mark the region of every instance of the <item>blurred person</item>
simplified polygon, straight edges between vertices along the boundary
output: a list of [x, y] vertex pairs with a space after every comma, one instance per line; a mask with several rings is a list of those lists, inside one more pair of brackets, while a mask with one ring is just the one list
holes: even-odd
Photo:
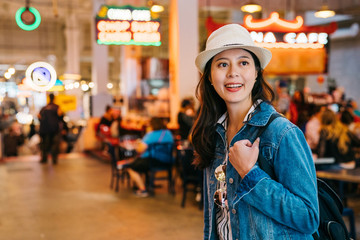
[[289, 110], [291, 98], [288, 92], [288, 87], [286, 81], [282, 80], [281, 80], [277, 89], [278, 97], [276, 104], [276, 110], [286, 116], [287, 116]]
[[339, 109], [344, 106], [345, 102], [345, 89], [342, 87], [337, 87], [331, 92], [332, 98], [333, 96], [333, 101], [334, 103], [339, 105]]
[[321, 121], [321, 113], [324, 109], [324, 107], [319, 105], [314, 105], [313, 108], [313, 112], [308, 122], [306, 123], [305, 128], [305, 134], [306, 140], [310, 147], [312, 151], [312, 152], [316, 152], [317, 146], [319, 142], [321, 125], [320, 119]]
[[325, 109], [321, 116], [321, 122], [320, 137], [318, 146], [317, 150], [317, 154], [319, 158], [335, 158], [335, 164], [330, 168], [343, 168], [352, 169], [356, 167], [358, 160], [355, 156], [354, 147], [360, 147], [360, 140], [349, 130], [348, 126], [344, 124], [337, 118], [336, 113], [329, 109]]
[[112, 107], [109, 105], [107, 105], [105, 109], [105, 113], [104, 114], [101, 118], [99, 124], [99, 128], [102, 124], [103, 125], [110, 127], [113, 121], [114, 121]]
[[181, 108], [178, 114], [177, 119], [179, 126], [179, 136], [180, 134], [182, 140], [184, 140], [188, 139], [190, 131], [192, 127], [194, 122], [195, 114], [194, 104], [192, 100], [190, 99], [184, 99], [181, 103]]
[[58, 157], [61, 138], [62, 112], [59, 106], [54, 103], [55, 97], [53, 93], [49, 93], [49, 103], [41, 109], [38, 115], [40, 123], [40, 127], [39, 132], [41, 140], [40, 146], [41, 150], [41, 159], [40, 163], [44, 164], [48, 162], [47, 161], [48, 153], [51, 152], [52, 160], [53, 164], [57, 164]]
[[69, 153], [70, 147], [69, 130], [68, 124], [65, 120], [65, 114], [62, 113], [60, 117], [60, 137], [61, 135], [60, 142], [60, 150], [63, 152]]
[[16, 122], [15, 122], [8, 128], [8, 133], [4, 134], [3, 142], [4, 146], [4, 155], [7, 156], [18, 156], [18, 148], [25, 143], [25, 135], [23, 134], [21, 126]]
[[351, 102], [349, 103], [351, 107], [351, 108], [353, 111], [354, 115], [355, 115], [360, 118], [360, 112], [358, 108], [358, 105], [356, 101], [352, 99], [348, 100]]
[[[356, 121], [357, 116], [353, 114], [353, 112], [351, 108], [347, 107], [340, 113], [340, 118], [339, 118], [342, 123], [347, 126], [350, 132], [356, 136], [356, 138], [360, 139], [360, 136], [358, 131], [358, 127], [360, 122]], [[354, 148], [355, 150], [355, 154], [356, 158], [358, 155], [360, 158], [360, 148]]]
[[111, 137], [115, 138], [119, 138], [122, 134], [123, 131], [121, 126], [121, 122], [122, 120], [121, 115], [118, 115], [113, 121], [110, 127]]
[[37, 134], [36, 128], [34, 120], [32, 120], [29, 126], [29, 132], [27, 137], [29, 138], [27, 139], [31, 139], [31, 137], [32, 137], [36, 134]]
[[357, 103], [353, 99], [349, 99], [347, 102], [346, 106], [346, 110], [348, 110], [352, 115], [354, 119], [353, 118], [354, 122], [355, 123], [356, 123], [360, 122], [360, 112], [357, 108]]
[[7, 116], [11, 116], [16, 114], [17, 113], [18, 105], [17, 99], [13, 97], [9, 97], [8, 92], [6, 92], [4, 97], [1, 103], [2, 113], [3, 114]]
[[[149, 165], [150, 161], [149, 157], [149, 153], [147, 150], [149, 144], [158, 143], [167, 143], [165, 142], [173, 143], [174, 141], [171, 131], [166, 128], [164, 121], [161, 118], [153, 117], [150, 122], [151, 128], [152, 130], [145, 134], [145, 136], [137, 143], [136, 150], [140, 157], [135, 158], [132, 162], [125, 160], [125, 162], [129, 175], [131, 179], [135, 184], [138, 189], [135, 194], [140, 197], [144, 197], [148, 196], [148, 192], [141, 176], [141, 173], [147, 173], [149, 170]], [[164, 165], [165, 163], [155, 159], [150, 160], [156, 165]], [[161, 153], [157, 153], [160, 159], [161, 157]]]
[[[196, 152], [195, 164], [204, 171], [204, 239], [212, 240], [247, 239], [270, 239], [283, 240], [287, 239], [300, 240], [313, 239], [312, 234], [319, 228], [319, 215], [315, 169], [310, 149], [301, 130], [284, 117], [278, 117], [270, 124], [260, 138], [253, 139], [261, 128], [266, 125], [272, 115], [277, 113], [271, 103], [274, 98], [274, 93], [268, 82], [263, 77], [263, 70], [271, 59], [271, 51], [255, 45], [248, 31], [238, 24], [228, 24], [214, 31], [207, 40], [206, 49], [197, 56], [195, 63], [201, 75], [196, 94], [200, 102], [200, 111], [192, 131], [192, 142]], [[272, 179], [257, 163], [260, 153], [272, 166], [277, 179]]]
[[340, 114], [340, 121], [345, 125], [349, 127], [354, 123], [354, 118], [353, 114], [347, 109], [342, 110], [339, 114]]
[[[100, 119], [100, 121], [97, 128], [97, 133], [96, 131], [97, 136], [101, 138], [101, 139], [112, 136], [111, 135], [111, 126], [114, 121], [113, 110], [111, 106], [110, 105], [106, 105], [104, 114]], [[101, 148], [105, 154], [107, 153], [108, 149], [104, 141], [101, 141]]]
[[301, 91], [296, 90], [298, 91], [295, 91], [293, 96], [290, 102], [289, 111], [289, 120], [296, 125], [304, 132], [305, 132], [305, 127], [306, 123], [308, 120], [308, 112], [307, 105], [305, 102], [304, 93]]

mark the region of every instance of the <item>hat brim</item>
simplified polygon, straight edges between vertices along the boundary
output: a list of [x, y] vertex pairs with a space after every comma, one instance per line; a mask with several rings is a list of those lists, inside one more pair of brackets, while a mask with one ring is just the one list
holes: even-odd
[[200, 53], [196, 58], [195, 63], [198, 69], [201, 73], [203, 73], [206, 65], [209, 60], [216, 55], [221, 52], [227, 50], [236, 48], [243, 49], [247, 50], [255, 54], [259, 60], [261, 65], [262, 70], [263, 69], [267, 66], [271, 59], [272, 55], [272, 53], [268, 50], [264, 48], [255, 46], [243, 45], [237, 47], [231, 46], [226, 46], [219, 48], [208, 50], [206, 50]]

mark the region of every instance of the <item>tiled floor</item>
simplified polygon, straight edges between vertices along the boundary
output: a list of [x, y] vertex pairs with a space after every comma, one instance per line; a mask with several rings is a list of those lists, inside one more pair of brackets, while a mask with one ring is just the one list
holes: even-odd
[[124, 240], [147, 239], [182, 239], [202, 239], [202, 211], [198, 209], [195, 197], [190, 194], [185, 208], [180, 207], [181, 193], [178, 189], [176, 196], [169, 195], [166, 190], [156, 189], [157, 193], [154, 197], [144, 198], [138, 198], [125, 186], [120, 187], [118, 194], [109, 188], [110, 178], [110, 165], [82, 154], [61, 155], [58, 165], [54, 166], [51, 164], [41, 165], [37, 157], [11, 159], [5, 163], [0, 164], [0, 240], [36, 240], [40, 239], [59, 240], [95, 240], [120, 239]]
[[[60, 155], [59, 164], [54, 167], [51, 163], [44, 165], [39, 164], [39, 156], [30, 156], [6, 159], [6, 163], [0, 163], [0, 240], [40, 240], [44, 239], [55, 240], [106, 240], [118, 239], [125, 240], [148, 239], [167, 240], [202, 239], [203, 220], [202, 211], [198, 209], [198, 205], [195, 199], [195, 195], [189, 195], [184, 209], [180, 207], [181, 193], [179, 186], [177, 188], [177, 194], [173, 196], [167, 193], [166, 188], [156, 189], [156, 196], [147, 198], [137, 198], [126, 185], [121, 185], [118, 194], [109, 188], [110, 180], [110, 165], [84, 154], [74, 154]], [[349, 199], [349, 205], [355, 210], [357, 227], [357, 235], [360, 239], [360, 198]]]

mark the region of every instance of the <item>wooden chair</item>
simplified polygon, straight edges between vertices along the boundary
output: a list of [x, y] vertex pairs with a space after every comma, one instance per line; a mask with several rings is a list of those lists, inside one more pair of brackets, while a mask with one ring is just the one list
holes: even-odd
[[125, 174], [127, 174], [126, 169], [125, 167], [120, 169], [118, 166], [119, 160], [122, 160], [131, 158], [135, 156], [137, 151], [133, 150], [128, 150], [120, 148], [116, 145], [115, 145], [110, 141], [106, 141], [107, 146], [109, 155], [110, 155], [111, 161], [111, 179], [110, 188], [113, 189], [114, 187], [114, 182], [115, 184], [115, 191], [118, 192], [119, 188], [119, 184], [120, 178], [123, 182], [125, 177], [128, 177], [128, 184], [130, 184], [129, 177]]
[[[152, 195], [154, 194], [155, 185], [155, 181], [160, 180], [168, 180], [168, 190], [170, 194], [175, 194], [174, 183], [172, 176], [172, 171], [174, 162], [173, 151], [174, 144], [170, 142], [165, 142], [163, 143], [159, 143], [149, 144], [147, 150], [149, 153], [150, 164], [150, 168], [146, 176], [146, 180], [148, 192]], [[157, 172], [167, 172], [167, 176], [158, 176]], [[158, 161], [162, 162], [164, 164], [158, 164]], [[157, 164], [156, 162], [150, 160], [157, 160]]]
[[114, 181], [115, 183], [115, 191], [118, 191], [119, 187], [119, 180], [121, 175], [118, 169], [117, 168], [117, 157], [116, 150], [115, 146], [110, 143], [112, 142], [106, 142], [106, 144], [111, 161], [110, 160], [111, 168], [111, 177], [110, 188], [113, 189], [114, 185]]
[[180, 169], [179, 169], [182, 182], [183, 194], [182, 198], [181, 207], [185, 207], [186, 198], [188, 191], [192, 191], [196, 193], [196, 194], [200, 193], [201, 195], [201, 199], [199, 203], [199, 208], [202, 209], [202, 193], [202, 171], [198, 169], [197, 170], [193, 164], [192, 164], [194, 156], [194, 151], [191, 147], [186, 149], [178, 149], [177, 152], [177, 158], [179, 162]]

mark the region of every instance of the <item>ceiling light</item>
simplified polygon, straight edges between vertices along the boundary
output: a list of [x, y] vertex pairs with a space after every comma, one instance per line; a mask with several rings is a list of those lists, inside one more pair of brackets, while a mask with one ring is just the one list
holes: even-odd
[[255, 12], [260, 12], [262, 9], [261, 5], [257, 4], [253, 2], [249, 2], [248, 4], [242, 6], [241, 9], [244, 12], [254, 13]]
[[7, 72], [4, 74], [4, 76], [6, 79], [10, 79], [11, 77], [11, 73]]
[[113, 88], [113, 84], [111, 83], [109, 83], [106, 85], [108, 89], [112, 89]]
[[154, 4], [153, 6], [152, 4], [151, 11], [152, 12], [156, 13], [163, 12], [164, 11], [164, 7], [162, 5]]
[[335, 15], [335, 11], [331, 10], [330, 11], [327, 5], [323, 5], [319, 11], [315, 12], [315, 17], [322, 18], [327, 18], [331, 17]]
[[89, 90], [89, 88], [88, 84], [82, 84], [81, 86], [81, 90], [84, 91], [84, 92]]
[[15, 68], [12, 67], [8, 69], [8, 71], [12, 76], [15, 72]]

